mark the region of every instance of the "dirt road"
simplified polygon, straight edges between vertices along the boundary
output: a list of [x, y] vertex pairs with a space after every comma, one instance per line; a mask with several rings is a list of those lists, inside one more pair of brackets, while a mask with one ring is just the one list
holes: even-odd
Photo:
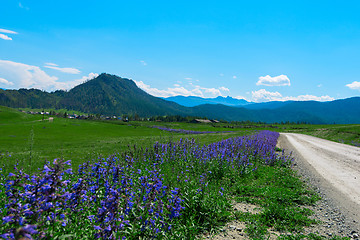
[[328, 198], [330, 203], [334, 208], [338, 209], [345, 215], [347, 223], [360, 230], [360, 148], [330, 141], [306, 135], [291, 133], [281, 133], [278, 143], [279, 147], [293, 152], [295, 159], [296, 168], [300, 173], [310, 180], [310, 184], [314, 185]]

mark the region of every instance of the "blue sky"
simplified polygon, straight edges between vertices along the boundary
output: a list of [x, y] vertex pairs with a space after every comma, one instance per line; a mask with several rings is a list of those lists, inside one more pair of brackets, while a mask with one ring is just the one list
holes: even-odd
[[74, 86], [105, 72], [132, 79], [144, 90], [155, 96], [191, 95], [205, 97], [230, 96], [259, 102], [277, 100], [316, 100], [323, 101], [346, 98], [360, 95], [360, 13], [360, 2], [356, 1], [203, 1], [136, 1], [82, 1], [2, 0], [0, 19], [0, 88], [10, 89], [27, 88], [37, 88], [49, 91], [57, 89], [69, 89]]

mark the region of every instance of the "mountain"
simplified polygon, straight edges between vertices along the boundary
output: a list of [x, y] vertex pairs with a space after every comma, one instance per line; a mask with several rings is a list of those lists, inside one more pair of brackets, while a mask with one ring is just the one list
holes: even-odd
[[192, 107], [204, 104], [222, 104], [228, 106], [242, 106], [251, 103], [243, 99], [237, 99], [227, 96], [228, 97], [223, 97], [219, 96], [215, 98], [204, 98], [193, 96], [172, 96], [174, 97], [170, 97], [164, 98], [165, 100], [174, 102], [180, 105], [188, 107]]
[[360, 97], [351, 97], [353, 98], [341, 99], [327, 102], [305, 101], [301, 101], [291, 102], [275, 110], [281, 114], [293, 113], [297, 112], [298, 114], [303, 113], [310, 114], [315, 117], [315, 116], [319, 119], [324, 123], [332, 124], [333, 123], [342, 123], [346, 124], [355, 123], [360, 123]]
[[[0, 105], [17, 108], [48, 108], [76, 110], [93, 114], [114, 115], [118, 116], [124, 114], [138, 115], [142, 117], [173, 115], [206, 117], [212, 119], [232, 121], [259, 121], [271, 123], [278, 122], [304, 122], [316, 124], [349, 123], [356, 123], [360, 124], [360, 97], [356, 97], [328, 102], [304, 101], [273, 102], [263, 103], [251, 103], [229, 97], [226, 98], [220, 97], [208, 100], [211, 104], [208, 103], [189, 107], [182, 106], [174, 102], [152, 96], [137, 87], [135, 83], [131, 80], [104, 73], [95, 78], [79, 85], [68, 91], [63, 91], [59, 90], [51, 93], [35, 89], [4, 90], [0, 89]], [[194, 98], [200, 102], [205, 102], [202, 99]], [[230, 107], [223, 103], [234, 104]], [[213, 102], [221, 102], [222, 104], [213, 104]]]
[[270, 101], [272, 102], [255, 103], [249, 103], [249, 104], [244, 106], [244, 108], [249, 109], [257, 110], [264, 109], [274, 109], [282, 107], [294, 101], [284, 101], [286, 102], [278, 101]]
[[277, 103], [279, 106], [275, 108], [271, 104], [265, 109], [263, 104], [261, 109], [248, 109], [247, 106], [241, 107], [235, 107], [237, 108], [221, 105], [209, 105], [211, 104], [197, 106], [192, 109], [199, 115], [205, 115], [210, 118], [218, 118], [230, 121], [236, 120], [239, 121], [243, 120], [260, 121], [269, 123], [280, 122], [305, 122], [315, 124], [331, 124], [335, 123], [340, 124], [351, 124], [360, 123], [360, 97], [354, 97], [352, 98], [344, 99], [327, 102], [305, 101], [284, 102], [283, 104]]
[[103, 73], [96, 78], [79, 85], [68, 91], [62, 91], [60, 90], [50, 93], [35, 89], [3, 90], [0, 89], [0, 105], [18, 108], [55, 108], [57, 109], [62, 108], [80, 111], [90, 113], [95, 113], [107, 115], [137, 114], [140, 116], [168, 115], [186, 115], [188, 109], [173, 102], [169, 102], [160, 98], [155, 97], [148, 94], [136, 86], [136, 84], [131, 80], [113, 75]]
[[166, 101], [162, 99], [150, 95], [136, 86], [134, 81], [125, 78], [121, 78], [117, 76], [108, 74], [102, 74], [94, 79], [79, 85], [70, 90], [60, 101], [60, 105], [65, 106], [69, 109], [77, 110], [85, 112], [90, 112], [110, 115], [133, 114], [137, 114], [140, 116], [167, 115], [186, 114], [187, 110], [186, 108], [175, 103]]

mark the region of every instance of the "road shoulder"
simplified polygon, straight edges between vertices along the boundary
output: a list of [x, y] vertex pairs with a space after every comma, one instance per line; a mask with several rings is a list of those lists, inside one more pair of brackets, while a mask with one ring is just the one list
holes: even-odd
[[336, 189], [318, 173], [288, 141], [285, 134], [280, 134], [278, 141], [278, 147], [284, 149], [287, 154], [291, 153], [294, 158], [294, 169], [305, 182], [316, 191], [317, 191], [322, 198], [313, 208], [315, 218], [324, 222], [315, 228], [322, 235], [329, 237], [336, 235], [351, 237], [355, 238], [360, 235], [359, 233], [360, 225], [360, 216], [355, 213], [358, 205], [343, 196], [341, 192]]

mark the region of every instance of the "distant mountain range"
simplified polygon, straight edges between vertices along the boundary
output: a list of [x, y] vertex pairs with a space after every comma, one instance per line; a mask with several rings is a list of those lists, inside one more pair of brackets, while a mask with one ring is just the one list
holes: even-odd
[[[207, 117], [213, 119], [232, 121], [259, 121], [271, 123], [276, 122], [305, 122], [317, 124], [348, 123], [360, 123], [360, 97], [356, 97], [328, 102], [304, 101], [273, 102], [261, 103], [251, 103], [244, 100], [227, 97], [226, 98], [220, 97], [212, 99], [203, 99], [195, 97], [173, 97], [167, 100], [152, 96], [137, 87], [135, 83], [131, 80], [113, 75], [103, 73], [96, 78], [79, 85], [68, 91], [63, 91], [59, 90], [51, 93], [35, 89], [4, 90], [0, 88], [0, 105], [17, 108], [53, 108], [58, 109], [62, 108], [96, 114], [111, 115], [115, 115], [120, 116], [124, 114], [138, 115], [142, 117], [148, 117], [158, 115], [173, 115]], [[182, 101], [185, 106], [178, 104]], [[174, 102], [175, 99], [178, 103]]]
[[220, 96], [215, 98], [204, 98], [193, 96], [172, 96], [174, 97], [168, 97], [163, 99], [174, 102], [180, 105], [188, 107], [192, 107], [204, 104], [222, 104], [228, 106], [243, 106], [251, 103], [243, 99], [237, 99], [227, 96], [229, 97], [224, 97]]
[[243, 99], [239, 99], [233, 98], [229, 96], [225, 97], [219, 96], [215, 98], [204, 98], [193, 96], [174, 96], [172, 97], [163, 98], [163, 99], [174, 102], [180, 105], [188, 107], [192, 107], [199, 106], [205, 104], [221, 104], [227, 106], [238, 107], [242, 107], [248, 109], [274, 109], [282, 107], [295, 101], [275, 101], [259, 103], [250, 102]]
[[245, 106], [244, 107], [248, 109], [255, 109], [253, 110], [260, 109], [275, 109], [286, 106], [287, 105], [290, 103], [292, 103], [295, 101], [270, 101], [272, 102], [255, 103], [251, 103]]

